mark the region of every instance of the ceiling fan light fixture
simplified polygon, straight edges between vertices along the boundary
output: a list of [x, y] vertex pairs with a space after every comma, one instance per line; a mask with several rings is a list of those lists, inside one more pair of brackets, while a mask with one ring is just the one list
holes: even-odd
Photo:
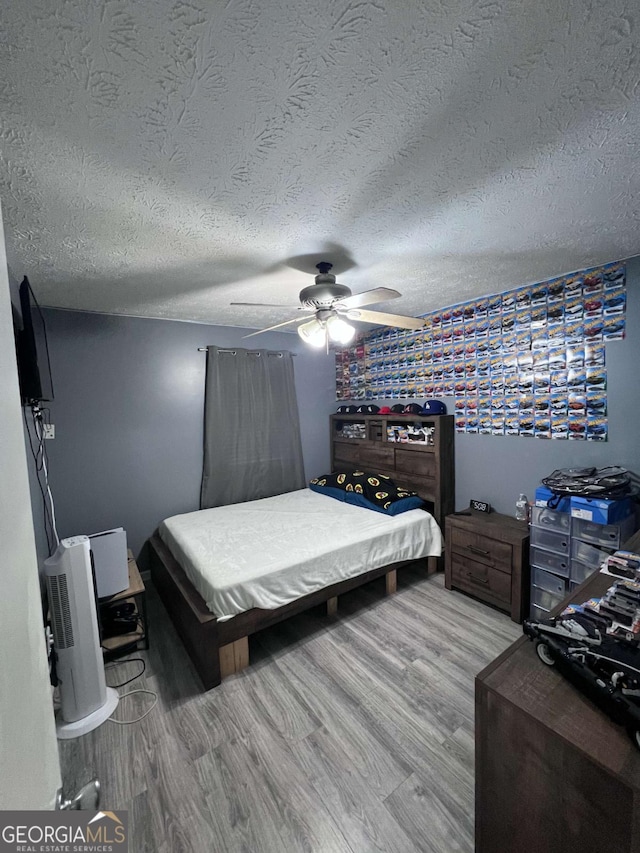
[[329, 338], [335, 343], [343, 345], [349, 344], [353, 339], [355, 335], [355, 328], [336, 315], [329, 317], [326, 323]]
[[318, 348], [324, 347], [326, 342], [326, 332], [325, 325], [315, 318], [299, 326], [297, 330], [299, 335], [304, 342]]
[[[323, 260], [316, 265], [319, 271], [314, 284], [304, 288], [299, 292], [300, 310], [316, 315], [296, 328], [302, 341], [318, 348], [328, 347], [330, 341], [340, 347], [347, 346], [354, 340], [356, 329], [344, 319], [365, 322], [375, 325], [415, 330], [425, 328], [425, 318], [417, 318], [377, 311], [361, 310], [361, 306], [369, 306], [400, 297], [400, 293], [392, 288], [380, 287], [354, 294], [347, 286], [337, 283], [331, 271], [332, 264]], [[251, 337], [295, 323], [299, 323], [302, 318], [298, 316], [244, 336]], [[268, 303], [239, 303], [231, 303], [238, 306], [281, 307]]]

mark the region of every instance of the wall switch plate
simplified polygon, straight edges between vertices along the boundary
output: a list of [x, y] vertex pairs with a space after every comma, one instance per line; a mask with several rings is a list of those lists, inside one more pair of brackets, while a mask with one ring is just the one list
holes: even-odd
[[43, 429], [43, 439], [55, 439], [55, 425], [51, 424], [43, 423], [42, 427]]
[[491, 507], [489, 503], [484, 501], [475, 500], [471, 499], [470, 502], [470, 508], [475, 511], [489, 513], [491, 512]]

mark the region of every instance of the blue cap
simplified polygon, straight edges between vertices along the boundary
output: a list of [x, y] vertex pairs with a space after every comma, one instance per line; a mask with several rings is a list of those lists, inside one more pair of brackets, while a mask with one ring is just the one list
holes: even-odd
[[447, 413], [446, 406], [443, 402], [436, 400], [426, 400], [423, 406], [421, 414], [426, 415], [444, 415]]

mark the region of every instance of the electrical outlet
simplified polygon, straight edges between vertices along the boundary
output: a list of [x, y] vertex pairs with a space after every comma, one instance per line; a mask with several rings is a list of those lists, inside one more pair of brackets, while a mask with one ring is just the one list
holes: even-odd
[[43, 423], [42, 427], [43, 433], [43, 439], [55, 439], [55, 425], [51, 424]]

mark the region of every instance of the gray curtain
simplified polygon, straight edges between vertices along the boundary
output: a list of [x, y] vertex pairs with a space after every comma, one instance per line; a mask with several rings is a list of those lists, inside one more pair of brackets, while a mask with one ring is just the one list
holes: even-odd
[[298, 410], [294, 383], [293, 358], [290, 353], [240, 349], [226, 350], [211, 346], [207, 349], [204, 444], [204, 461], [201, 494], [201, 509], [253, 500], [303, 488], [305, 484]]

